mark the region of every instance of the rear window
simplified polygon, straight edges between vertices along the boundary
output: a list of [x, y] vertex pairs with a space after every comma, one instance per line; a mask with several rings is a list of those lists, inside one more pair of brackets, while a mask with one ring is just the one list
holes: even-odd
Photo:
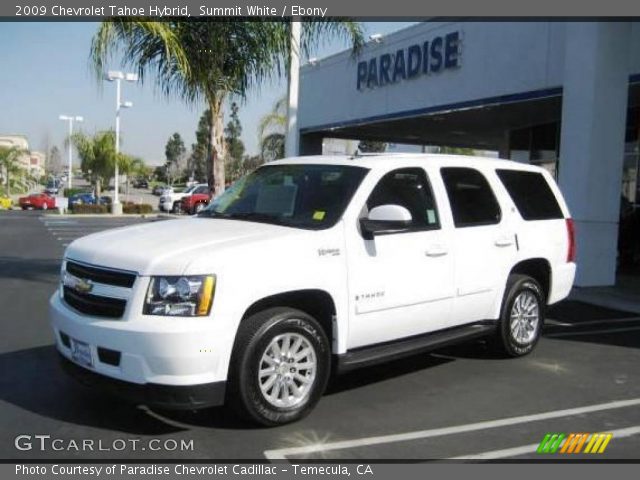
[[491, 188], [483, 175], [476, 169], [455, 167], [441, 168], [441, 173], [450, 202], [455, 226], [459, 228], [496, 224], [500, 222], [501, 214], [500, 208]]
[[530, 172], [513, 170], [499, 169], [496, 173], [505, 187], [517, 208], [522, 218], [527, 221], [540, 220], [559, 219], [563, 218], [563, 213], [548, 183], [542, 174], [534, 172]]

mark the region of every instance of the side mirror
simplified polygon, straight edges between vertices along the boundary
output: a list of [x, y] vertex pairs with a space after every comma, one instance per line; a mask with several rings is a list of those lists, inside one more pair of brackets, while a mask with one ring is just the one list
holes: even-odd
[[369, 213], [368, 217], [360, 219], [360, 226], [363, 237], [367, 240], [373, 240], [376, 234], [395, 233], [408, 229], [412, 222], [412, 217], [410, 212], [404, 207], [392, 204], [378, 206], [372, 209]]

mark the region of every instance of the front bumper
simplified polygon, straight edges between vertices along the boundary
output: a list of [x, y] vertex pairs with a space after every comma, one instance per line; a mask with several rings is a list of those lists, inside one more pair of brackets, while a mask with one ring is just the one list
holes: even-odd
[[167, 387], [180, 387], [201, 388], [196, 386], [226, 381], [228, 361], [234, 336], [230, 335], [218, 320], [203, 317], [187, 318], [155, 317], [133, 314], [142, 311], [144, 289], [138, 289], [138, 294], [131, 299], [123, 317], [117, 320], [94, 317], [79, 313], [65, 303], [57, 291], [50, 299], [50, 319], [59, 353], [72, 363], [71, 341], [87, 343], [92, 361], [92, 367], [77, 366], [83, 370], [118, 381], [136, 384], [142, 388], [146, 385], [161, 385]]
[[163, 408], [175, 410], [190, 410], [223, 405], [225, 396], [226, 382], [222, 381], [196, 385], [176, 386], [149, 383], [145, 384], [137, 384], [107, 377], [77, 365], [61, 354], [59, 358], [64, 371], [81, 383], [93, 389], [97, 389], [111, 395], [116, 396], [137, 404], [142, 404], [152, 407]]

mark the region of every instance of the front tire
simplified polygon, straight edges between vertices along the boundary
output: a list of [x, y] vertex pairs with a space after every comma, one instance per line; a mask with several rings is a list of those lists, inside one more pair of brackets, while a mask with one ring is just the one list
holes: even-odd
[[47, 203], [43, 203], [42, 208], [42, 210], [46, 211], [47, 209], [48, 211], [48, 207]]
[[178, 214], [181, 213], [181, 207], [180, 202], [174, 202], [172, 209], [172, 213], [174, 214]]
[[540, 337], [545, 315], [545, 295], [539, 283], [531, 277], [519, 274], [511, 274], [508, 279], [502, 306], [498, 329], [495, 340], [495, 345], [500, 352], [510, 357], [517, 357], [529, 354], [534, 348]]
[[237, 336], [230, 366], [228, 403], [242, 416], [265, 426], [276, 426], [296, 421], [307, 415], [314, 407], [324, 392], [330, 372], [330, 346], [323, 328], [313, 317], [296, 309], [277, 307], [257, 313], [242, 321]]
[[204, 209], [206, 205], [203, 203], [199, 203], [195, 205], [194, 210], [194, 214], [198, 214], [199, 213]]

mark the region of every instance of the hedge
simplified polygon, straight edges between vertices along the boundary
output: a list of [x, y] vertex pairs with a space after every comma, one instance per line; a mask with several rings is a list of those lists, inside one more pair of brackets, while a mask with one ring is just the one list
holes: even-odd
[[[72, 212], [75, 214], [105, 214], [110, 213], [110, 206], [106, 205], [78, 204], [73, 207]], [[124, 214], [148, 214], [152, 213], [153, 209], [152, 205], [148, 204], [138, 204], [131, 202], [124, 202], [122, 205]]]
[[92, 193], [87, 191], [87, 189], [77, 188], [70, 188], [72, 189], [65, 188], [64, 190], [64, 194], [63, 194], [65, 198], [69, 198], [73, 195], [80, 193]]
[[104, 214], [109, 213], [109, 207], [106, 205], [84, 204], [76, 204], [71, 211], [75, 214]]
[[123, 213], [128, 214], [147, 214], [152, 213], [153, 209], [152, 205], [148, 204], [138, 204], [131, 202], [123, 202]]

